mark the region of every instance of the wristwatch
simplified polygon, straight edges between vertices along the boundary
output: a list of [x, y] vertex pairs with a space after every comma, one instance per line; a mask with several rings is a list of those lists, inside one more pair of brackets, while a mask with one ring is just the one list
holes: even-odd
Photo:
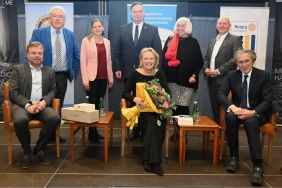
[[258, 112], [254, 111], [254, 116], [260, 118], [260, 116], [256, 113]]

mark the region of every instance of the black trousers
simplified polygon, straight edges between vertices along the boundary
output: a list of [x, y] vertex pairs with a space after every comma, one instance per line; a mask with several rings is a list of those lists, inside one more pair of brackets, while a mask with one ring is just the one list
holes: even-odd
[[238, 156], [239, 150], [239, 146], [238, 129], [240, 124], [243, 124], [247, 137], [248, 141], [251, 158], [253, 160], [257, 159], [262, 160], [261, 154], [260, 139], [260, 134], [259, 127], [267, 122], [268, 117], [264, 116], [261, 116], [261, 118], [254, 117], [246, 119], [247, 120], [240, 120], [233, 112], [229, 112], [226, 116], [226, 132], [228, 144], [229, 146], [230, 156]]
[[157, 120], [158, 114], [153, 112], [142, 112], [144, 113], [140, 113], [140, 115], [138, 119], [138, 125], [141, 130], [143, 137], [144, 152], [143, 153], [143, 160], [146, 160], [150, 162], [148, 163], [161, 163], [162, 161], [162, 146], [165, 138], [166, 122], [167, 119], [165, 117], [161, 122], [161, 126], [157, 126]]
[[213, 113], [214, 117], [214, 120], [219, 126], [220, 122], [220, 105], [217, 100], [217, 95], [219, 90], [221, 86], [221, 85], [218, 84], [215, 77], [211, 77], [210, 79], [209, 86], [209, 92], [211, 103]]
[[13, 120], [15, 128], [15, 132], [22, 146], [25, 155], [30, 155], [31, 151], [32, 152], [30, 144], [31, 136], [30, 130], [28, 126], [30, 120], [34, 119], [42, 121], [44, 124], [40, 131], [39, 138], [36, 143], [36, 145], [34, 149], [34, 153], [36, 153], [41, 150], [42, 150], [43, 152], [47, 145], [47, 143], [50, 139], [51, 137], [54, 133], [57, 127], [60, 123], [61, 121], [60, 117], [51, 107], [47, 107], [43, 110], [40, 112], [36, 114], [32, 114], [28, 113], [28, 111], [23, 108], [18, 106], [19, 105], [14, 104], [13, 107]]
[[55, 73], [56, 81], [56, 87], [57, 91], [55, 97], [56, 98], [60, 99], [60, 107], [62, 108], [64, 101], [65, 95], [67, 88], [67, 80], [69, 76], [69, 72], [67, 71], [63, 72], [57, 72]]
[[107, 79], [96, 79], [93, 81], [89, 81], [90, 89], [91, 90], [87, 91], [86, 92], [89, 97], [89, 103], [94, 104], [95, 104], [95, 109], [98, 110], [99, 110], [99, 100], [101, 97], [104, 98], [106, 92], [107, 86]]

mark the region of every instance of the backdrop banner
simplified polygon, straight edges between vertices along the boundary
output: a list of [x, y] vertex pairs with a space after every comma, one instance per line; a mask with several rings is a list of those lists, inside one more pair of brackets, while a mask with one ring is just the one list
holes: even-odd
[[269, 19], [269, 7], [221, 7], [220, 12], [220, 17], [225, 16], [229, 18], [231, 22], [231, 26], [230, 33], [235, 34], [233, 35], [243, 36], [243, 49], [249, 49], [254, 50], [257, 54], [257, 59], [254, 66], [260, 69], [265, 70], [266, 53], [268, 25]]
[[[273, 99], [273, 100], [278, 101], [282, 101], [282, 1], [277, 1], [276, 4], [276, 8], [274, 36], [273, 56], [272, 67], [272, 83], [274, 92]], [[282, 110], [280, 107], [277, 119], [277, 124], [282, 124]]]
[[[155, 26], [158, 27], [159, 34], [161, 39], [162, 45], [163, 46], [168, 37], [169, 36], [173, 34], [173, 28], [176, 21], [176, 17], [177, 5], [172, 5], [174, 4], [169, 5], [161, 4], [143, 4], [144, 8], [145, 15], [144, 18], [144, 22]], [[131, 5], [133, 4], [127, 4], [127, 23], [131, 23], [132, 22], [130, 12], [131, 14]]]
[[[3, 83], [8, 81], [9, 77], [10, 77], [13, 65], [19, 63], [19, 56], [18, 39], [18, 35], [17, 12], [17, 1], [1, 1], [0, 8], [0, 103], [2, 104], [3, 100]], [[0, 107], [0, 121], [3, 121], [2, 109], [2, 105]]]
[[[26, 33], [26, 46], [31, 38], [33, 30], [42, 27], [50, 26], [50, 17], [49, 12], [51, 7], [56, 6], [61, 6], [65, 8], [66, 12], [66, 19], [64, 27], [72, 31], [73, 31], [74, 25], [74, 21], [73, 23], [74, 18], [73, 3], [55, 3], [57, 4], [51, 3], [25, 3]], [[68, 82], [68, 85], [64, 101], [64, 107], [71, 106], [73, 106], [74, 102], [74, 82]]]

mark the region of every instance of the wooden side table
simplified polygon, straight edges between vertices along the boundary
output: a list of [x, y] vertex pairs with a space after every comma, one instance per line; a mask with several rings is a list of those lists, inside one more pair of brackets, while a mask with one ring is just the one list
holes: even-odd
[[207, 141], [206, 136], [206, 132], [209, 131], [214, 132], [214, 139], [213, 158], [213, 163], [214, 165], [218, 163], [219, 135], [220, 130], [220, 126], [213, 121], [213, 120], [206, 116], [202, 116], [200, 118], [200, 122], [196, 124], [194, 121], [194, 125], [189, 126], [185, 126], [179, 125], [179, 128], [177, 125], [178, 119], [174, 119], [174, 133], [175, 137], [174, 142], [174, 146], [176, 149], [176, 135], [180, 136], [179, 137], [178, 148], [179, 146], [179, 164], [181, 164], [185, 162], [186, 144], [186, 131], [203, 131], [203, 149], [205, 149], [205, 145]]
[[[113, 141], [113, 116], [114, 112], [110, 111], [108, 112], [104, 112], [106, 113], [106, 117], [104, 118], [99, 118], [99, 120], [98, 122], [87, 124], [89, 123], [84, 123], [72, 121], [69, 122], [70, 126], [70, 140], [71, 158], [71, 162], [74, 162], [74, 137], [77, 132], [81, 129], [82, 129], [82, 145], [85, 146], [85, 127], [100, 127], [104, 128], [104, 162], [107, 163], [108, 161], [108, 127], [110, 124], [110, 144], [112, 147]], [[74, 128], [77, 127], [76, 129]]]

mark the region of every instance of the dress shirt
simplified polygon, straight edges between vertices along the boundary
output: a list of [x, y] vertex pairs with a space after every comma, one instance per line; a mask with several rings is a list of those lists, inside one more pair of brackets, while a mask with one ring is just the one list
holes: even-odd
[[[211, 70], [215, 70], [215, 59], [218, 53], [219, 49], [221, 46], [224, 40], [228, 33], [228, 32], [226, 33], [220, 37], [219, 34], [216, 38], [216, 42], [213, 49], [211, 58], [210, 67]], [[219, 70], [218, 73], [220, 74]]]
[[[64, 34], [62, 28], [58, 31], [60, 31], [60, 35], [59, 33], [61, 44], [61, 57], [62, 67], [60, 71], [67, 71], [69, 69], [67, 61], [66, 46], [65, 40], [64, 38]], [[51, 31], [51, 35], [52, 51], [52, 67], [55, 71], [59, 71], [55, 69], [56, 62], [56, 52], [55, 41], [57, 33], [56, 34], [56, 29], [51, 26], [50, 27]]]
[[139, 24], [135, 24], [133, 21], [132, 30], [132, 38], [133, 36], [132, 40], [134, 41], [135, 31], [136, 25], [138, 25], [138, 39], [139, 39], [142, 29], [144, 21], [143, 23], [143, 21]]
[[[36, 68], [29, 64], [30, 66], [32, 78], [32, 86], [30, 100], [32, 103], [40, 101], [42, 97], [42, 70], [43, 65], [42, 65], [38, 68]], [[25, 109], [30, 105], [32, 104], [28, 103], [25, 105]]]

